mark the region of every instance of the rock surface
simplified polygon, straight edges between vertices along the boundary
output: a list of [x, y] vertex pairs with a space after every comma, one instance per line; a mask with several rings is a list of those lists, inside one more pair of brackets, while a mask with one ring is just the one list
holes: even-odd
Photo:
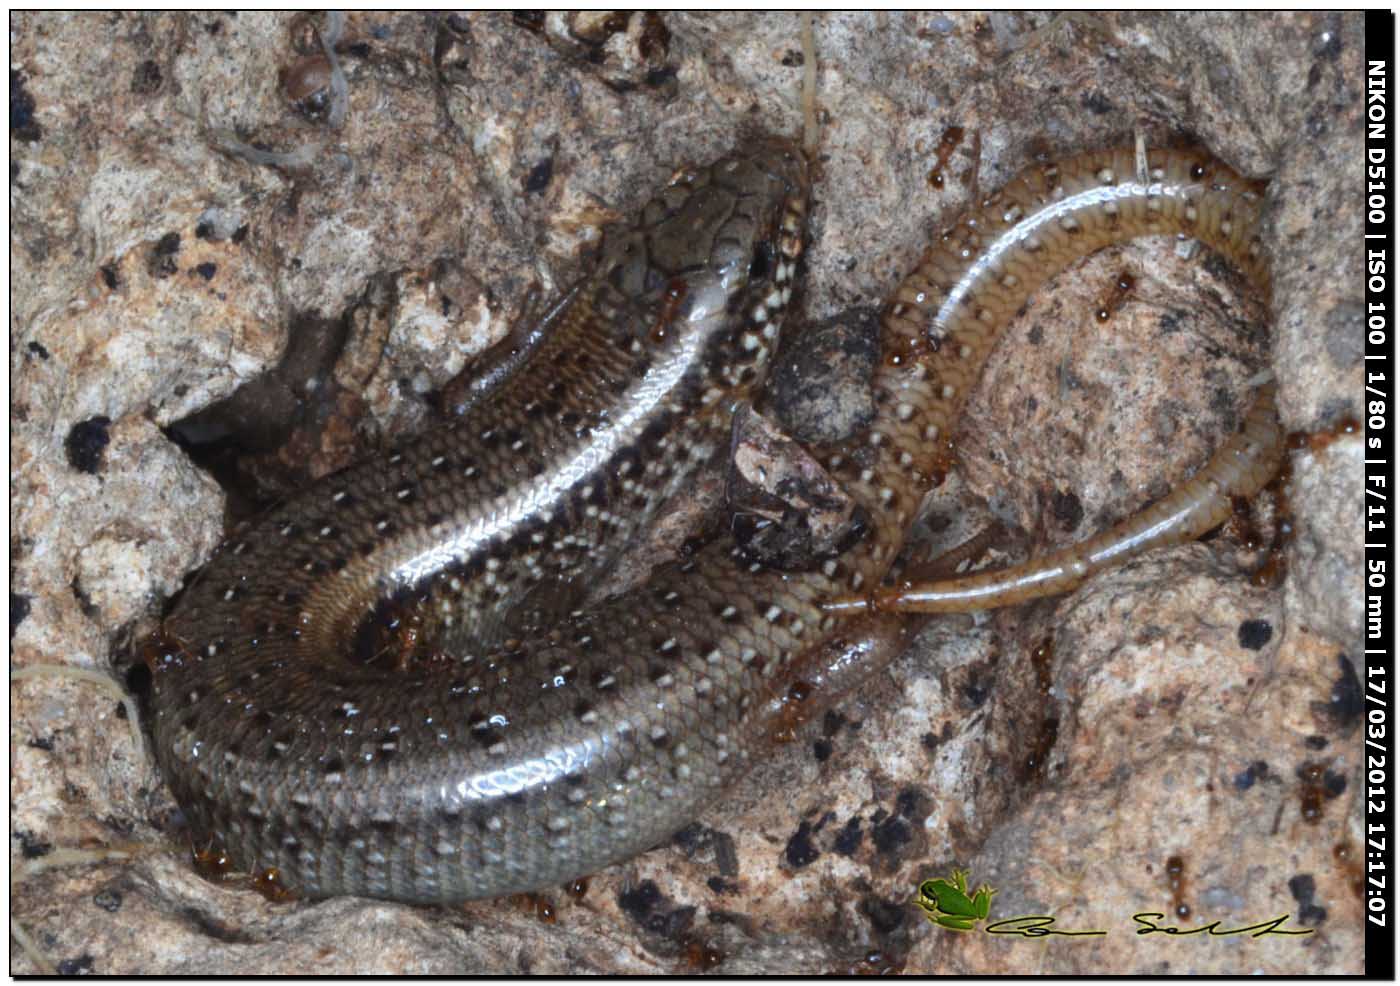
[[[1293, 458], [1295, 527], [1283, 588], [1255, 586], [1240, 565], [1260, 562], [1229, 537], [1155, 553], [1066, 597], [1007, 613], [931, 622], [909, 653], [795, 743], [780, 749], [674, 842], [596, 875], [583, 893], [425, 910], [354, 899], [279, 904], [193, 874], [167, 791], [108, 693], [88, 682], [49, 678], [11, 684], [11, 860], [39, 864], [65, 848], [123, 847], [134, 859], [44, 868], [21, 879], [11, 905], [34, 950], [13, 950], [12, 969], [144, 973], [762, 972], [1359, 973], [1361, 966], [1359, 686], [1360, 531], [1338, 503], [1359, 480], [1360, 440], [1353, 436]], [[261, 14], [26, 14], [11, 19], [12, 667], [60, 664], [122, 675], [135, 640], [223, 534], [225, 498], [166, 431], [297, 353], [318, 353], [281, 382], [287, 453], [242, 477], [267, 498], [425, 425], [424, 399], [518, 317], [533, 284], [547, 296], [580, 272], [602, 224], [635, 208], [679, 163], [712, 158], [749, 134], [801, 132], [800, 23], [783, 15], [348, 15], [336, 50], [350, 94], [342, 128], [327, 125], [315, 16]], [[1361, 145], [1363, 25], [1360, 14], [1142, 14], [820, 14], [815, 23], [822, 132], [803, 313], [813, 321], [854, 305], [878, 305], [933, 232], [1034, 158], [1124, 142], [1139, 124], [1156, 140], [1187, 134], [1268, 187], [1273, 294], [1262, 306], [1219, 264], [1154, 242], [1104, 252], [1056, 279], [1013, 324], [970, 407], [956, 446], [963, 480], [938, 492], [929, 511], [936, 538], [969, 503], [1025, 532], [994, 561], [1077, 540], [1162, 494], [1231, 429], [1261, 366], [1278, 376], [1285, 428], [1320, 431], [1361, 413], [1360, 282], [1352, 268], [1361, 201], [1349, 183]], [[993, 916], [1053, 913], [1061, 926], [1110, 933], [1044, 944], [939, 930], [909, 904], [918, 884], [957, 865], [997, 887]], [[1285, 914], [1310, 936], [1175, 942], [1132, 934], [1138, 910], [1237, 927]], [[260, 166], [227, 151], [232, 141], [265, 150], [315, 149], [296, 165]], [[1125, 269], [1136, 286], [1106, 326], [1094, 319], [1095, 302]]]

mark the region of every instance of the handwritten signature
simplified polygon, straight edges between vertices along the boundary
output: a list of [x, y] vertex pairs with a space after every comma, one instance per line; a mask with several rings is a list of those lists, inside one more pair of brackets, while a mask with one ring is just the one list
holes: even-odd
[[[1174, 925], [1157, 923], [1167, 916], [1161, 912], [1137, 912], [1131, 918], [1139, 926], [1135, 934], [1141, 936], [1158, 934], [1176, 937], [1203, 935], [1211, 937], [1230, 937], [1243, 935], [1258, 938], [1270, 935], [1299, 936], [1312, 934], [1315, 929], [1293, 929], [1280, 927], [1290, 919], [1291, 914], [1285, 914], [1271, 920], [1237, 928], [1222, 929], [1220, 920], [1192, 928], [1182, 928]], [[1068, 930], [1054, 927], [1056, 918], [1040, 915], [1026, 915], [995, 921], [984, 926], [985, 933], [1035, 938], [1054, 936], [1075, 937], [1108, 935], [1107, 930]]]

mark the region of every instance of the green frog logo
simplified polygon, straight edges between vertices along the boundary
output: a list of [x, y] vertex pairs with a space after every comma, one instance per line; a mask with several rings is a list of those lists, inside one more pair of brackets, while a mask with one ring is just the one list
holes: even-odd
[[990, 912], [991, 898], [997, 892], [986, 884], [980, 885], [969, 898], [966, 871], [953, 870], [951, 880], [942, 878], [927, 880], [920, 884], [918, 896], [913, 902], [924, 911], [927, 919], [939, 926], [956, 931], [969, 931], [974, 929], [979, 922], [985, 920]]

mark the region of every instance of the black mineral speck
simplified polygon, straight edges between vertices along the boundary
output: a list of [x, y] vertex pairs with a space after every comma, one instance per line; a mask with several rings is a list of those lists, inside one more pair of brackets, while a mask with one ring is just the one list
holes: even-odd
[[813, 843], [811, 837], [814, 830], [809, 822], [803, 821], [796, 832], [789, 840], [784, 852], [784, 857], [789, 866], [796, 868], [800, 868], [810, 864], [820, 856], [820, 852]]
[[663, 898], [662, 894], [654, 881], [645, 880], [633, 888], [625, 891], [618, 896], [618, 904], [621, 910], [629, 915], [639, 924], [643, 924]]
[[678, 76], [678, 67], [674, 65], [664, 65], [649, 70], [644, 79], [646, 85], [652, 87], [660, 87]]
[[1261, 760], [1250, 763], [1247, 768], [1236, 775], [1233, 781], [1235, 788], [1242, 792], [1250, 789], [1256, 781], [1267, 776], [1269, 769], [1267, 763]]
[[55, 745], [55, 738], [51, 735], [42, 737], [35, 737], [30, 740], [28, 744], [31, 748], [37, 749], [46, 752], [52, 752]]
[[27, 859], [35, 859], [46, 855], [52, 852], [54, 847], [50, 842], [31, 832], [21, 830], [14, 833], [20, 842], [22, 856]]
[[76, 576], [70, 584], [70, 590], [84, 615], [94, 618], [99, 614], [97, 608]]
[[1330, 715], [1342, 730], [1350, 730], [1363, 714], [1364, 702], [1362, 688], [1354, 666], [1346, 654], [1338, 654], [1339, 675], [1333, 682], [1328, 709]]
[[1300, 924], [1307, 926], [1315, 926], [1320, 924], [1327, 918], [1327, 912], [1325, 908], [1315, 904], [1311, 904], [1300, 908], [1298, 918]]
[[12, 592], [10, 594], [10, 635], [12, 639], [21, 622], [28, 616], [31, 606], [29, 596]]
[[1102, 115], [1110, 112], [1113, 108], [1112, 102], [1098, 90], [1088, 90], [1081, 96], [1080, 103], [1082, 107], [1097, 115]]
[[1314, 877], [1310, 874], [1297, 874], [1288, 881], [1289, 890], [1300, 906], [1299, 919], [1300, 924], [1314, 926], [1321, 923], [1327, 916], [1326, 910], [1315, 903], [1316, 886]]
[[161, 237], [155, 245], [152, 251], [149, 264], [152, 275], [157, 278], [163, 278], [168, 277], [176, 273], [178, 269], [175, 260], [181, 246], [181, 239], [179, 233], [171, 232]]
[[1326, 748], [1330, 742], [1327, 737], [1319, 734], [1313, 734], [1304, 738], [1303, 743], [1308, 749], [1315, 750], [1321, 750]]
[[692, 858], [700, 849], [704, 840], [705, 828], [698, 823], [694, 823], [678, 831], [673, 837], [673, 841], [685, 853], [688, 858]]
[[230, 238], [231, 242], [235, 244], [242, 244], [247, 238], [249, 231], [249, 224], [243, 224], [236, 229]]
[[209, 262], [205, 262], [195, 266], [195, 272], [206, 281], [212, 280], [217, 270], [216, 264]]
[[105, 888], [96, 892], [93, 897], [93, 903], [104, 910], [114, 913], [121, 909], [124, 896], [118, 891], [111, 888]]
[[618, 896], [619, 907], [641, 926], [650, 932], [672, 938], [682, 937], [693, 925], [697, 910], [695, 906], [665, 907], [666, 900], [653, 881], [647, 879], [634, 888], [625, 891]]
[[896, 811], [906, 818], [916, 822], [922, 821], [932, 811], [932, 801], [920, 789], [913, 787], [909, 787], [900, 791], [896, 798]]
[[1322, 788], [1325, 795], [1330, 799], [1338, 797], [1345, 792], [1347, 785], [1347, 780], [1345, 775], [1329, 769], [1324, 772]]
[[897, 814], [888, 817], [874, 827], [871, 832], [872, 841], [878, 851], [883, 854], [896, 853], [912, 840], [912, 832], [909, 823]]
[[35, 118], [36, 105], [33, 97], [26, 88], [27, 80], [23, 73], [12, 69], [10, 73], [10, 132], [12, 137], [27, 143], [37, 142], [42, 137], [42, 130]]
[[849, 857], [853, 856], [863, 842], [864, 834], [861, 825], [861, 818], [857, 816], [850, 819], [837, 835], [833, 845], [833, 850], [838, 854]]
[[65, 441], [65, 448], [69, 464], [76, 470], [90, 474], [96, 474], [101, 464], [103, 454], [110, 440], [108, 429], [111, 423], [110, 419], [105, 416], [96, 416], [73, 426]]
[[961, 696], [966, 708], [973, 710], [981, 707], [988, 699], [992, 691], [990, 682], [978, 674], [969, 679], [962, 689]]
[[531, 169], [524, 182], [524, 190], [527, 194], [542, 192], [550, 183], [552, 179], [555, 159], [551, 156], [541, 160]]
[[1322, 33], [1319, 37], [1317, 44], [1314, 49], [1314, 53], [1318, 58], [1328, 60], [1335, 60], [1342, 50], [1343, 46], [1340, 34], [1335, 28]]
[[1051, 512], [1064, 531], [1069, 532], [1075, 530], [1082, 521], [1084, 514], [1083, 506], [1080, 500], [1074, 493], [1056, 490], [1051, 496]]
[[833, 750], [832, 744], [828, 739], [820, 738], [813, 742], [813, 751], [815, 759], [819, 762], [824, 762], [829, 759]]
[[1299, 874], [1289, 879], [1288, 884], [1290, 892], [1299, 903], [1303, 904], [1311, 902], [1315, 894], [1315, 878], [1310, 874]]
[[1243, 621], [1238, 627], [1238, 640], [1241, 647], [1252, 650], [1259, 650], [1272, 639], [1273, 629], [1270, 623], [1264, 620], [1255, 619]]
[[119, 281], [115, 264], [110, 263], [101, 266], [99, 270], [104, 283], [109, 290], [116, 290], [119, 285]]
[[83, 975], [88, 975], [92, 973], [94, 968], [94, 960], [92, 956], [85, 953], [75, 958], [65, 959], [57, 963], [56, 968], [57, 973], [64, 976]]
[[27, 345], [28, 352], [42, 359], [46, 360], [50, 358], [50, 353], [42, 344], [36, 341], [30, 341]]
[[153, 60], [148, 59], [140, 63], [134, 70], [130, 88], [132, 92], [141, 95], [150, 95], [158, 92], [161, 87], [163, 80], [159, 65]]
[[739, 887], [736, 882], [727, 880], [717, 876], [708, 878], [707, 885], [710, 890], [718, 894], [732, 895], [738, 892]]

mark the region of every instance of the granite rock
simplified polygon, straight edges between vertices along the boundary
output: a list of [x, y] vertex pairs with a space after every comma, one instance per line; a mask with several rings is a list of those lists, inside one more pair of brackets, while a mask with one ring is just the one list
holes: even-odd
[[[239, 883], [216, 887], [193, 873], [173, 803], [109, 693], [85, 681], [30, 679], [11, 685], [11, 858], [38, 865], [68, 848], [122, 847], [132, 858], [26, 870], [11, 901], [35, 951], [13, 950], [12, 974], [42, 964], [112, 974], [580, 972], [1037, 972], [1358, 973], [1362, 954], [1354, 659], [1359, 633], [1359, 530], [1336, 505], [1360, 477], [1360, 438], [1346, 436], [1293, 458], [1296, 529], [1282, 589], [1251, 584], [1252, 556], [1228, 537], [1155, 553], [1068, 596], [1011, 612], [930, 622], [910, 652], [756, 770], [673, 842], [594, 876], [585, 891], [428, 910], [354, 899], [273, 904]], [[534, 287], [546, 298], [584, 271], [603, 224], [636, 208], [679, 164], [709, 159], [756, 133], [800, 133], [803, 47], [797, 18], [763, 14], [560, 15], [348, 13], [336, 50], [350, 97], [339, 128], [299, 90], [315, 66], [319, 15], [258, 13], [21, 14], [12, 21], [11, 666], [64, 665], [122, 676], [167, 597], [206, 559], [224, 530], [226, 498], [175, 442], [179, 425], [283, 362], [298, 325], [338, 326], [344, 341], [288, 392], [310, 421], [257, 500], [425, 427], [425, 398], [520, 316]], [[1284, 426], [1314, 433], [1360, 415], [1360, 282], [1352, 273], [1361, 199], [1348, 184], [1361, 148], [1362, 16], [1348, 13], [895, 14], [860, 12], [815, 17], [820, 143], [801, 315], [813, 322], [854, 306], [878, 306], [932, 234], [1035, 158], [1125, 142], [1139, 125], [1155, 140], [1190, 136], [1250, 176], [1269, 179], [1267, 243], [1275, 260], [1271, 297], [1260, 300], [1219, 264], [1149, 241], [1087, 259], [1046, 287], [1010, 327], [956, 437], [960, 477], [933, 498], [929, 527], [955, 544], [961, 515], [1004, 521], [1017, 535], [992, 547], [994, 563], [1077, 540], [1163, 494], [1231, 430], [1259, 369], [1278, 377]], [[1065, 927], [1113, 928], [1113, 935], [1051, 947], [940, 931], [908, 904], [918, 884], [959, 864], [996, 887], [995, 914], [1054, 913]], [[1193, 920], [1249, 923], [1289, 913], [1317, 933], [1187, 950], [1132, 935], [1130, 915], [1183, 904]], [[1136, 286], [1106, 325], [1094, 318], [1096, 302], [1125, 269]]]

